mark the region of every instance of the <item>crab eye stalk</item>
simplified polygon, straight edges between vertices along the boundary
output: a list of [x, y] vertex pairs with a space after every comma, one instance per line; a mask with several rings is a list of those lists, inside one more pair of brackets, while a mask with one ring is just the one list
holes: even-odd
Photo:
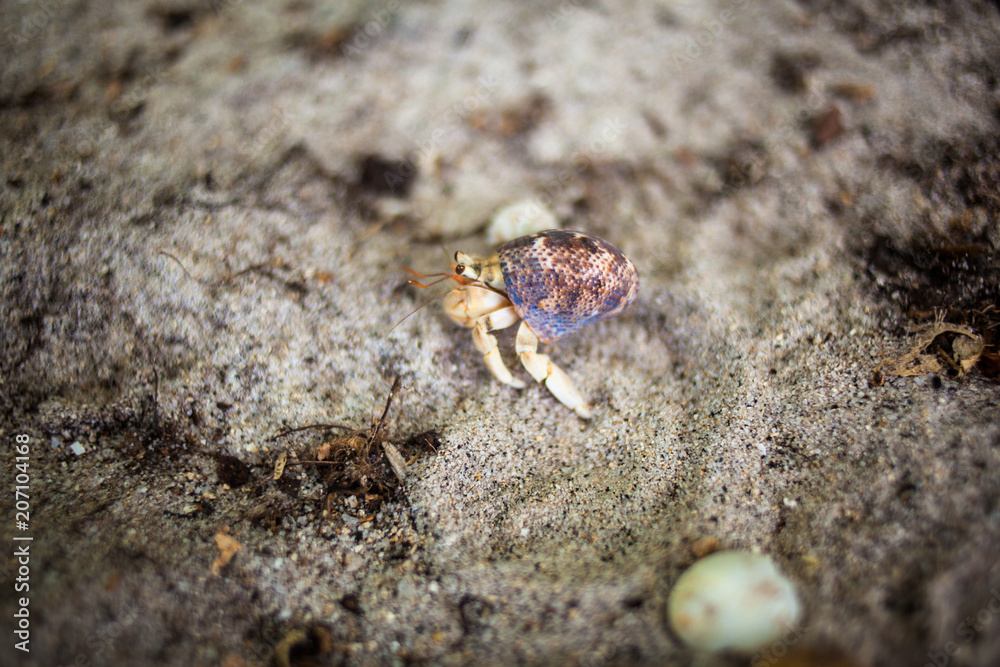
[[473, 280], [481, 280], [482, 265], [478, 263], [458, 263], [454, 268], [456, 274]]
[[453, 267], [457, 275], [476, 281], [481, 281], [484, 268], [484, 262], [482, 258], [466, 254], [460, 251], [455, 254], [455, 263]]

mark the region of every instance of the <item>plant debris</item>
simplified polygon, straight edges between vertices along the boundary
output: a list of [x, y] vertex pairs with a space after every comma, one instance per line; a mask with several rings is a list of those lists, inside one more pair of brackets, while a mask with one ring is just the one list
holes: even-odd
[[218, 575], [221, 571], [243, 547], [238, 541], [229, 535], [229, 527], [223, 526], [215, 533], [215, 543], [220, 552], [212, 564], [211, 571], [213, 575]]
[[835, 95], [846, 99], [855, 105], [864, 105], [871, 101], [876, 95], [876, 89], [872, 85], [864, 83], [846, 82], [843, 82], [832, 85], [831, 92]]
[[281, 478], [287, 464], [288, 454], [283, 451], [279, 455], [274, 467], [272, 478], [275, 482]]
[[[258, 488], [273, 482], [289, 479], [288, 469], [295, 466], [314, 467], [322, 470], [323, 491], [321, 503], [324, 517], [340, 515], [335, 507], [339, 500], [345, 502], [356, 510], [359, 499], [367, 504], [368, 516], [358, 519], [359, 523], [369, 521], [378, 505], [401, 489], [406, 480], [407, 456], [413, 456], [428, 448], [434, 450], [439, 441], [437, 432], [430, 431], [395, 442], [390, 441], [389, 412], [394, 401], [403, 389], [398, 375], [394, 380], [382, 412], [367, 429], [355, 429], [343, 423], [317, 424], [287, 429], [275, 435], [272, 440], [311, 430], [336, 430], [341, 432], [338, 436], [308, 447], [315, 459], [295, 461], [295, 454], [284, 451], [279, 455], [271, 474], [258, 484]], [[262, 501], [247, 517], [267, 519], [275, 499]]]
[[830, 105], [815, 117], [813, 121], [813, 134], [812, 139], [814, 147], [819, 148], [823, 147], [841, 135], [845, 129], [842, 122], [842, 114], [839, 108], [835, 105]]
[[251, 478], [250, 468], [237, 457], [226, 454], [219, 454], [216, 459], [216, 472], [220, 481], [232, 488], [237, 488], [246, 484]]
[[[874, 370], [872, 385], [882, 385], [882, 373], [905, 377], [939, 372], [946, 369], [957, 377], [961, 377], [971, 371], [984, 356], [985, 344], [983, 337], [970, 327], [938, 321], [925, 325], [908, 351], [897, 357], [888, 357], [882, 360]], [[997, 356], [987, 353], [990, 357]]]
[[395, 446], [388, 442], [383, 442], [382, 444], [387, 460], [401, 483], [405, 482], [405, 471], [406, 465], [405, 461]]

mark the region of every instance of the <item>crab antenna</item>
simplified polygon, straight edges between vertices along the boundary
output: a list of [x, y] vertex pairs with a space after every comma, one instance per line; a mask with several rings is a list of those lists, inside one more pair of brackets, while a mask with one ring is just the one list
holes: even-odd
[[458, 282], [462, 283], [461, 277], [453, 273], [443, 273], [424, 274], [404, 266], [402, 269], [407, 272], [420, 278], [443, 276], [439, 279], [426, 285], [414, 280], [408, 280], [408, 283], [421, 288], [426, 289], [442, 282], [448, 279], [453, 279]]
[[438, 284], [443, 281], [448, 279], [448, 277], [444, 277], [437, 280], [426, 285], [414, 280], [408, 280], [407, 283], [416, 286], [422, 289], [426, 289]]
[[[398, 321], [386, 332], [385, 337], [387, 337], [394, 329], [411, 316], [428, 305], [449, 293], [446, 291], [426, 301], [410, 312]], [[414, 281], [408, 281], [415, 285]], [[441, 281], [436, 281], [434, 284]], [[442, 278], [443, 281], [446, 278]]]
[[[461, 285], [467, 284], [465, 279], [461, 276], [454, 273], [443, 272], [428, 274], [421, 273], [409, 267], [403, 266], [403, 270], [419, 278], [436, 277], [440, 276], [440, 278], [426, 285], [414, 280], [408, 280], [407, 282], [422, 289], [426, 289], [449, 279], [455, 280]], [[397, 327], [412, 315], [426, 306], [447, 294], [449, 292], [444, 292], [426, 301], [413, 310], [393, 325], [386, 333], [386, 337]], [[458, 266], [449, 262], [449, 267], [453, 270]], [[442, 250], [447, 252], [442, 245]]]
[[409, 267], [404, 266], [400, 267], [409, 274], [422, 278], [427, 277], [431, 277], [444, 275], [448, 275], [447, 273], [443, 272], [428, 274], [422, 273], [415, 270]]

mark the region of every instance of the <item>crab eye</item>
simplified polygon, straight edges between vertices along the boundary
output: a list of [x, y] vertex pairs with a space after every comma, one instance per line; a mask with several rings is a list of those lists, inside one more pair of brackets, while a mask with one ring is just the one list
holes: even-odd
[[459, 264], [455, 266], [455, 274], [460, 275], [464, 274], [466, 268], [463, 264]]

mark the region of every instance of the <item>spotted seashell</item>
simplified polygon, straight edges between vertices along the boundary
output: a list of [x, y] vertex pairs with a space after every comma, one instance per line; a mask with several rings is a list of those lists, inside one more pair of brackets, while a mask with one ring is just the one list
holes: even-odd
[[635, 266], [617, 247], [598, 237], [573, 230], [550, 230], [518, 238], [501, 245], [497, 251], [507, 296], [520, 316], [543, 342], [553, 342], [592, 322], [618, 314], [632, 302], [637, 295], [639, 283]]

